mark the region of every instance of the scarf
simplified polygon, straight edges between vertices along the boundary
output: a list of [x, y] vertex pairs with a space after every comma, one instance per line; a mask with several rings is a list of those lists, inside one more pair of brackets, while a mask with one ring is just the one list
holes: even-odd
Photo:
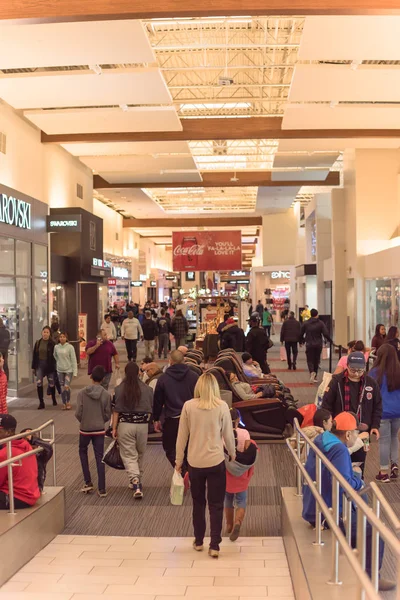
[[[351, 411], [351, 400], [350, 387], [348, 375], [348, 371], [346, 369], [344, 376], [344, 411], [348, 412]], [[364, 376], [362, 376], [359, 383], [360, 383], [359, 399], [357, 409], [357, 417], [358, 415], [362, 399], [364, 388]]]

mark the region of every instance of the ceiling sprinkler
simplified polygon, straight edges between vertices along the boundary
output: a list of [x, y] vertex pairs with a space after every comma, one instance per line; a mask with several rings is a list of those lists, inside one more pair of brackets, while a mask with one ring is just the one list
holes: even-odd
[[235, 172], [233, 177], [229, 180], [232, 182], [238, 182], [239, 180], [240, 179], [236, 176], [236, 172]]

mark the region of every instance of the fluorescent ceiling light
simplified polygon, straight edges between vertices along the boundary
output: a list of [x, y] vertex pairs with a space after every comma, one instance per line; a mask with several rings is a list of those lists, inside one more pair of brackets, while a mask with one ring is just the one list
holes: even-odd
[[185, 104], [181, 104], [180, 109], [182, 111], [200, 110], [221, 109], [247, 109], [251, 108], [251, 103], [245, 102], [222, 102], [218, 103], [201, 103]]
[[94, 65], [89, 65], [89, 69], [91, 69], [95, 74], [100, 75], [102, 74], [102, 70], [100, 66], [101, 65], [96, 64]]

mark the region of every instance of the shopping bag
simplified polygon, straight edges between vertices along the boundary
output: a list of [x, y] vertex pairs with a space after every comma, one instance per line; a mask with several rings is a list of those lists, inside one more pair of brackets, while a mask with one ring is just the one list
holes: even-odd
[[280, 349], [280, 359], [281, 361], [285, 361], [287, 360], [287, 356], [285, 347], [283, 346], [281, 346]]
[[125, 469], [120, 453], [119, 445], [117, 440], [114, 440], [109, 446], [105, 452], [103, 458], [102, 462], [112, 468], [119, 470], [123, 470]]
[[182, 477], [180, 473], [179, 473], [174, 469], [171, 485], [170, 492], [170, 499], [172, 505], [183, 505], [184, 487], [184, 482]]
[[330, 348], [328, 347], [323, 347], [321, 357], [322, 360], [328, 360], [330, 356]]
[[329, 384], [332, 378], [332, 374], [328, 372], [324, 372], [322, 381], [318, 388], [316, 395], [315, 402], [318, 408], [321, 406], [323, 397], [326, 390], [329, 386]]

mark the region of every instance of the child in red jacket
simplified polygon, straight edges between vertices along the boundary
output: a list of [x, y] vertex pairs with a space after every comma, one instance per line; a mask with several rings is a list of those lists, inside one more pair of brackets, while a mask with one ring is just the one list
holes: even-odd
[[4, 357], [0, 352], [0, 414], [4, 414], [8, 413], [7, 404], [8, 381], [4, 369]]
[[225, 508], [226, 529], [231, 541], [236, 541], [239, 536], [241, 526], [244, 519], [247, 503], [247, 492], [249, 484], [254, 472], [254, 466], [257, 450], [257, 446], [250, 438], [249, 432], [245, 429], [239, 428], [241, 417], [240, 412], [235, 408], [231, 408], [231, 415], [234, 431], [237, 454], [234, 463], [227, 463], [226, 479]]

